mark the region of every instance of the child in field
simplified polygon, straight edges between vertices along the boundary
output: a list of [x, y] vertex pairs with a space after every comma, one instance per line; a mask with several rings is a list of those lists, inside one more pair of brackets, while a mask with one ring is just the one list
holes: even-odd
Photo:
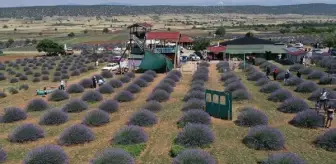
[[276, 81], [278, 73], [278, 71], [276, 67], [273, 72], [273, 77], [275, 82]]
[[[335, 108], [332, 108], [329, 104], [327, 111], [327, 120], [325, 126], [327, 128], [329, 128], [331, 125], [331, 123], [334, 118], [334, 116]], [[329, 126], [328, 124], [329, 122]]]
[[290, 73], [288, 69], [285, 74], [284, 83], [287, 84], [287, 80], [289, 79], [290, 75]]

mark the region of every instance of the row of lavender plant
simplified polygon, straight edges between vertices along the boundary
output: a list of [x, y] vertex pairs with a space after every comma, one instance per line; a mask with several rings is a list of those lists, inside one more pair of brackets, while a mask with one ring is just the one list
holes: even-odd
[[182, 106], [183, 116], [178, 120], [177, 124], [179, 128], [183, 128], [181, 132], [177, 136], [174, 141], [174, 143], [170, 153], [171, 156], [174, 157], [173, 162], [174, 164], [183, 163], [200, 163], [215, 164], [216, 160], [208, 153], [204, 150], [196, 149], [194, 148], [203, 148], [208, 146], [214, 142], [215, 137], [210, 127], [211, 123], [211, 118], [209, 114], [204, 111], [205, 103], [205, 83], [209, 78], [209, 64], [205, 62], [200, 63], [192, 77], [191, 87], [183, 99], [184, 103], [183, 108]]
[[[247, 79], [251, 81], [256, 81], [255, 85], [261, 86], [260, 92], [266, 93], [267, 94], [272, 93], [268, 98], [268, 100], [276, 102], [283, 102], [279, 105], [278, 110], [285, 113], [298, 113], [289, 123], [296, 127], [307, 128], [316, 128], [324, 126], [323, 117], [314, 111], [310, 110], [308, 104], [302, 99], [296, 98], [292, 96], [291, 92], [281, 89], [280, 85], [276, 82], [271, 81], [262, 73], [251, 65], [248, 65], [245, 70], [248, 74]], [[285, 141], [284, 137], [279, 130], [273, 128], [267, 127], [268, 119], [266, 115], [262, 112], [258, 110], [251, 108], [244, 108], [239, 114], [236, 123], [241, 126], [255, 127], [250, 129], [249, 134], [242, 140], [248, 147], [253, 148], [258, 150], [262, 149], [271, 150], [280, 150], [284, 148]], [[275, 154], [270, 156], [268, 160], [276, 157], [276, 161], [280, 161], [288, 157], [292, 157], [293, 162], [305, 162], [293, 153], [281, 153], [279, 154]], [[327, 144], [321, 142], [325, 142], [327, 139], [324, 133], [315, 140], [316, 145], [323, 147]], [[327, 132], [328, 136], [329, 135], [336, 132]], [[263, 134], [263, 137], [257, 137], [261, 134]]]

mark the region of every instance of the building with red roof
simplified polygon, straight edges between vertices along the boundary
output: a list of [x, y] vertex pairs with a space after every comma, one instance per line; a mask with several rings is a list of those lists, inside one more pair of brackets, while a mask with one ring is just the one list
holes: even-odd
[[207, 47], [208, 54], [208, 58], [211, 59], [217, 59], [222, 60], [223, 58], [223, 56], [226, 50], [226, 47], [221, 45], [217, 45], [215, 46], [211, 46]]

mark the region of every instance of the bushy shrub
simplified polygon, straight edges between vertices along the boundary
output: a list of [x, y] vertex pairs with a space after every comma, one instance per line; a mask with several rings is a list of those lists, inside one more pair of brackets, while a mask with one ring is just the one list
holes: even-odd
[[67, 113], [66, 113], [61, 110], [57, 109], [53, 109], [45, 112], [41, 117], [39, 121], [39, 124], [42, 125], [59, 125], [64, 123], [68, 121], [68, 117]]
[[279, 89], [280, 88], [281, 88], [279, 84], [280, 83], [274, 82], [270, 82], [266, 84], [261, 87], [260, 92], [267, 93], [271, 93]]
[[234, 77], [238, 77], [232, 72], [226, 72], [222, 74], [221, 75], [220, 80], [222, 81], [226, 81], [226, 80]]
[[315, 111], [311, 110], [306, 110], [301, 112], [300, 112], [296, 114], [296, 115], [289, 123], [293, 125], [298, 127], [309, 128], [314, 128], [323, 127], [324, 123], [324, 116], [319, 114]]
[[336, 84], [336, 80], [331, 77], [327, 76], [324, 76], [320, 78], [319, 83], [320, 85], [335, 84]]
[[127, 152], [122, 149], [118, 148], [107, 148], [102, 152], [96, 155], [96, 156], [91, 162], [91, 164], [135, 164], [135, 161], [131, 155]]
[[167, 78], [163, 79], [160, 83], [163, 83], [168, 84], [172, 87], [175, 87], [176, 86], [176, 82], [174, 80]]
[[292, 97], [292, 96], [291, 92], [285, 89], [279, 89], [275, 91], [268, 97], [268, 100], [276, 102], [282, 102]]
[[224, 86], [226, 86], [232, 83], [239, 82], [240, 82], [240, 79], [238, 77], [234, 76], [234, 77], [229, 78], [225, 80], [224, 81]]
[[35, 141], [39, 139], [44, 137], [44, 131], [39, 127], [32, 124], [24, 124], [20, 126], [16, 128], [15, 128], [11, 134], [9, 134], [8, 138], [10, 142], [21, 143], [31, 141]]
[[29, 102], [26, 107], [25, 110], [29, 112], [34, 111], [43, 111], [48, 109], [49, 107], [48, 103], [42, 99], [38, 98], [39, 99], [34, 99]]
[[69, 95], [67, 94], [68, 93], [62, 90], [56, 90], [54, 91], [49, 95], [48, 100], [51, 101], [60, 101], [64, 100], [69, 99]]
[[197, 149], [187, 149], [183, 151], [178, 155], [178, 156], [174, 158], [172, 163], [175, 164], [212, 164], [216, 164], [216, 160], [207, 152], [203, 150]]
[[181, 127], [183, 127], [189, 123], [198, 124], [203, 124], [207, 125], [211, 124], [211, 118], [209, 114], [204, 111], [199, 109], [194, 109], [196, 110], [191, 110], [184, 112], [183, 116], [182, 116], [178, 122], [178, 125]]
[[146, 74], [153, 76], [154, 77], [158, 76], [157, 75], [157, 73], [155, 71], [151, 70], [148, 70], [143, 73]]
[[53, 75], [56, 76], [61, 76], [61, 72], [57, 71], [56, 72], [55, 71]]
[[146, 109], [143, 109], [133, 114], [130, 118], [128, 122], [128, 125], [133, 125], [145, 127], [151, 126], [157, 123], [158, 120], [157, 119], [156, 115], [152, 112]]
[[6, 161], [7, 157], [7, 155], [5, 151], [0, 147], [0, 163], [2, 163]]
[[210, 128], [209, 127], [209, 126], [202, 124], [187, 124], [179, 134], [175, 140], [176, 144], [186, 147], [202, 147], [207, 146], [213, 142], [215, 138], [215, 137]]
[[[313, 92], [312, 93], [308, 98], [308, 100], [312, 101], [316, 101], [320, 99], [321, 93], [323, 92], [323, 88], [319, 88], [317, 89]], [[332, 95], [334, 94], [329, 94], [333, 92], [331, 92], [331, 91], [327, 89], [326, 91], [329, 93], [328, 95], [328, 99], [330, 96], [331, 95], [331, 97], [335, 97]]]
[[49, 71], [45, 70], [42, 70], [41, 73], [43, 75], [49, 75]]
[[325, 75], [326, 74], [320, 71], [314, 71], [312, 72], [308, 75], [308, 79], [319, 79]]
[[71, 72], [70, 75], [71, 76], [79, 76], [80, 75], [80, 71], [79, 70], [75, 70]]
[[269, 157], [261, 162], [261, 164], [306, 164], [306, 162], [295, 154], [293, 153], [287, 152], [283, 152], [285, 153], [278, 153], [270, 155]]
[[136, 75], [132, 72], [128, 72], [124, 75], [127, 76], [130, 78], [134, 78], [135, 76]]
[[112, 141], [114, 144], [127, 145], [137, 144], [141, 143], [145, 143], [148, 139], [148, 137], [146, 133], [143, 128], [142, 128], [138, 126], [130, 125], [122, 128], [116, 133], [112, 139]]
[[28, 80], [28, 77], [25, 75], [23, 75], [19, 77], [19, 80], [23, 81]]
[[144, 80], [140, 78], [139, 78], [135, 80], [134, 83], [135, 84], [136, 84], [143, 88], [148, 86], [148, 82], [147, 82]]
[[79, 82], [79, 84], [85, 88], [91, 88], [93, 84], [92, 80], [88, 78], [86, 79], [84, 79]]
[[17, 78], [12, 78], [8, 81], [11, 83], [15, 83], [19, 82], [19, 79]]
[[258, 86], [262, 86], [268, 83], [269, 81], [270, 83], [270, 79], [266, 78], [260, 78], [260, 79], [256, 81], [255, 85]]
[[169, 93], [165, 91], [160, 89], [157, 89], [155, 90], [148, 96], [147, 101], [154, 100], [159, 102], [163, 102], [169, 100], [170, 96], [170, 94]]
[[125, 90], [126, 90], [132, 93], [139, 93], [141, 91], [141, 87], [136, 84], [132, 83], [134, 84], [129, 84], [131, 85], [127, 86]]
[[205, 81], [203, 80], [192, 80], [191, 86], [192, 84], [192, 86], [197, 85], [204, 86], [205, 85]]
[[206, 73], [195, 73], [192, 78], [192, 80], [199, 80], [208, 81], [209, 77], [210, 76]]
[[236, 90], [232, 92], [232, 100], [238, 101], [242, 100], [246, 100], [250, 99], [250, 96], [247, 90], [245, 89], [239, 89], [237, 90]]
[[63, 145], [69, 146], [70, 145], [83, 144], [94, 140], [95, 138], [94, 134], [91, 130], [91, 129], [84, 125], [80, 124], [75, 124], [77, 125], [73, 125], [65, 129], [61, 134], [58, 140], [58, 144]]
[[276, 129], [265, 126], [257, 126], [250, 129], [247, 136], [244, 137], [243, 142], [247, 147], [252, 148], [258, 150], [280, 150], [284, 148], [285, 141], [284, 137], [280, 131]]
[[300, 64], [296, 64], [292, 65], [289, 69], [291, 71], [296, 72], [301, 69], [305, 67], [304, 66]]
[[205, 105], [205, 101], [203, 99], [203, 101], [199, 99], [192, 98], [190, 99], [183, 105], [182, 110], [185, 111], [197, 109], [204, 109]]
[[72, 113], [76, 113], [81, 112], [88, 109], [88, 104], [85, 102], [79, 99], [73, 99], [71, 100], [66, 104], [62, 107], [62, 110], [65, 112]]
[[220, 68], [229, 68], [229, 63], [225, 61], [220, 61], [220, 62], [216, 64], [216, 69], [218, 70]]
[[193, 84], [190, 89], [190, 91], [196, 91], [205, 92], [205, 87], [203, 85], [197, 84]]
[[245, 107], [240, 112], [237, 117], [237, 119], [235, 122], [238, 126], [242, 126], [251, 127], [262, 125], [268, 125], [268, 117], [261, 111], [253, 108]]
[[193, 91], [191, 88], [191, 91], [186, 94], [183, 100], [184, 101], [186, 102], [187, 101], [192, 98], [199, 99], [202, 101], [206, 100], [205, 99], [205, 93], [201, 91]]
[[19, 108], [14, 107], [10, 107], [8, 108], [4, 108], [4, 113], [1, 117], [0, 115], [0, 123], [11, 123], [16, 121], [25, 120], [27, 118], [27, 114], [22, 110]]
[[115, 79], [111, 79], [112, 80], [108, 81], [108, 84], [114, 88], [119, 88], [123, 86], [123, 83], [119, 80]]
[[180, 78], [182, 77], [182, 73], [180, 71], [176, 70], [173, 70], [171, 71], [167, 74], [172, 74]]
[[88, 71], [89, 70], [85, 67], [83, 67], [79, 69], [80, 73], [84, 73]]
[[131, 78], [127, 76], [122, 76], [121, 78], [120, 76], [120, 81], [124, 83], [127, 83], [131, 81]]
[[307, 75], [313, 72], [314, 71], [310, 68], [302, 68], [299, 70], [301, 74], [306, 75]]
[[36, 78], [33, 78], [32, 82], [37, 83], [35, 82], [40, 82], [42, 80], [38, 77], [34, 77]]
[[108, 84], [105, 84], [101, 85], [98, 89], [99, 92], [103, 94], [110, 94], [114, 92], [114, 88], [110, 85]]
[[328, 150], [326, 151], [336, 152], [336, 139], [335, 141], [336, 135], [336, 129], [335, 128], [328, 130], [328, 131], [321, 135], [317, 137], [315, 141], [314, 142], [317, 146], [322, 148], [323, 149]]
[[119, 102], [115, 100], [106, 100], [100, 104], [98, 108], [99, 109], [109, 113], [113, 113], [118, 111], [119, 107]]
[[161, 83], [157, 85], [154, 89], [154, 91], [160, 89], [158, 90], [163, 90], [167, 92], [168, 93], [172, 93], [174, 90], [174, 88], [168, 84], [164, 83]]
[[40, 77], [41, 75], [41, 73], [37, 72], [33, 74], [33, 77]]
[[154, 81], [154, 76], [147, 74], [143, 74], [139, 77], [142, 79], [146, 81], [146, 82], [150, 82]]
[[0, 74], [0, 81], [6, 80], [7, 78], [4, 74]]
[[54, 76], [52, 81], [54, 82], [58, 82], [61, 81], [61, 77], [59, 76]]
[[239, 89], [245, 89], [245, 88], [244, 84], [239, 81], [238, 82], [232, 83], [230, 83], [230, 84], [226, 86], [224, 90], [227, 91], [232, 92]]
[[68, 76], [70, 75], [64, 74], [62, 74], [61, 77], [62, 80], [67, 79], [71, 78]]
[[8, 96], [3, 92], [0, 91], [0, 98], [4, 98]]
[[162, 110], [162, 106], [160, 102], [156, 101], [155, 101], [151, 100], [153, 101], [148, 101], [146, 104], [141, 107], [141, 109], [146, 109], [153, 112], [157, 112], [161, 110]]
[[24, 157], [23, 164], [48, 164], [68, 164], [69, 162], [68, 156], [67, 155], [60, 146], [54, 145], [43, 145], [45, 146], [38, 147], [33, 149]]
[[103, 98], [102, 94], [97, 91], [91, 90], [86, 92], [85, 92], [83, 96], [82, 95], [82, 99], [83, 101], [92, 102], [97, 102], [102, 100]]
[[101, 126], [108, 123], [110, 120], [109, 115], [110, 114], [102, 110], [100, 110], [96, 109], [98, 110], [93, 110], [88, 112], [85, 116], [82, 122], [84, 124], [88, 126], [94, 126], [96, 127]]
[[261, 72], [257, 72], [250, 74], [247, 76], [247, 80], [254, 81], [256, 81], [260, 79], [260, 78], [264, 78], [265, 76], [265, 74]]
[[79, 84], [71, 84], [70, 86], [66, 88], [67, 93], [81, 93], [85, 91], [83, 90], [85, 90], [83, 86]]
[[[276, 79], [279, 80], [284, 80], [285, 78], [285, 73], [287, 72], [282, 72], [278, 74]], [[291, 76], [291, 75], [290, 74], [290, 76]]]
[[318, 85], [315, 83], [311, 81], [305, 81], [301, 83], [300, 83], [295, 90], [296, 92], [305, 93], [310, 93], [316, 90], [317, 88], [318, 90]]
[[298, 98], [291, 98], [286, 100], [278, 107], [279, 111], [286, 113], [295, 113], [300, 112], [304, 110], [309, 109], [309, 107], [307, 103], [303, 100]]
[[287, 86], [296, 86], [302, 83], [304, 80], [295, 76], [293, 76], [288, 79], [287, 80], [285, 84]]
[[101, 74], [103, 77], [109, 79], [107, 78], [112, 78], [113, 76], [112, 72], [108, 71], [102, 71]]
[[15, 88], [11, 87], [9, 89], [8, 87], [8, 92], [11, 94], [16, 94], [20, 92]]
[[126, 90], [120, 92], [113, 98], [116, 100], [120, 102], [128, 102], [134, 100], [135, 97], [134, 96], [132, 93]]

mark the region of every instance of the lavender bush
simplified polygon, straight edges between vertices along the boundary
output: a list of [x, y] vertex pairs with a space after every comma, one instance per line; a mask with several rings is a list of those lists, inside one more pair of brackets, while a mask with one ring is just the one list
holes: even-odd
[[187, 149], [180, 153], [178, 156], [174, 158], [172, 163], [175, 164], [216, 164], [216, 161], [210, 154], [203, 150], [195, 149]]
[[238, 115], [237, 119], [235, 122], [238, 126], [255, 127], [253, 126], [264, 125], [268, 125], [268, 118], [262, 111], [252, 108], [246, 107], [242, 109]]
[[119, 102], [115, 100], [106, 100], [100, 104], [98, 108], [99, 109], [109, 113], [113, 113], [118, 111], [119, 107]]
[[66, 113], [61, 110], [57, 109], [53, 109], [45, 112], [41, 117], [39, 123], [41, 125], [59, 125], [64, 123], [68, 121], [68, 117], [67, 113]]
[[73, 99], [71, 100], [66, 104], [62, 107], [62, 109], [64, 112], [73, 113], [78, 113], [88, 109], [88, 104], [86, 102], [79, 99]]
[[67, 155], [60, 146], [54, 145], [45, 145], [33, 149], [24, 157], [23, 164], [48, 164], [68, 164], [70, 163]]
[[114, 144], [127, 145], [137, 144], [141, 143], [145, 143], [148, 139], [148, 137], [146, 133], [143, 128], [142, 128], [138, 126], [130, 125], [125, 127], [124, 127], [114, 135], [112, 141]]
[[0, 123], [10, 123], [22, 120], [25, 120], [27, 118], [27, 114], [24, 111], [19, 108], [15, 107], [7, 107], [9, 108], [4, 108], [4, 114], [0, 116]]
[[296, 154], [288, 152], [283, 152], [285, 153], [278, 153], [270, 155], [269, 156], [269, 157], [261, 162], [261, 164], [306, 164], [306, 162], [298, 156]]
[[318, 85], [315, 83], [311, 81], [305, 81], [301, 83], [300, 83], [295, 90], [296, 92], [305, 93], [310, 93], [316, 90], [317, 88], [318, 90]]
[[84, 124], [88, 126], [92, 126], [96, 127], [104, 125], [110, 122], [110, 120], [109, 113], [106, 112], [102, 110], [90, 110], [85, 116], [82, 122], [82, 124]]
[[257, 126], [250, 129], [247, 136], [244, 137], [243, 142], [247, 147], [258, 150], [280, 150], [284, 148], [285, 141], [284, 137], [280, 131], [276, 129], [265, 126]]
[[275, 91], [268, 97], [268, 100], [276, 102], [282, 102], [292, 97], [292, 93], [289, 91], [285, 89], [279, 89]]
[[336, 135], [336, 129], [334, 128], [332, 129], [331, 129], [327, 131], [323, 134], [317, 137], [315, 141], [314, 142], [317, 146], [328, 151], [332, 152], [336, 152], [336, 139], [335, 141]]
[[151, 126], [157, 123], [158, 121], [158, 120], [155, 114], [152, 112], [146, 109], [143, 109], [133, 114], [130, 118], [128, 122], [128, 125], [133, 125], [145, 127]]
[[128, 102], [134, 100], [135, 97], [134, 96], [131, 92], [125, 90], [120, 92], [113, 98], [116, 100], [120, 102]]
[[48, 103], [42, 99], [37, 98], [39, 99], [34, 99], [29, 102], [28, 103], [26, 107], [25, 106], [25, 110], [29, 112], [36, 111], [43, 111], [48, 109], [49, 107]]
[[84, 125], [80, 124], [76, 124], [67, 128], [63, 131], [59, 137], [58, 142], [58, 144], [68, 146], [72, 145], [83, 144], [94, 140], [95, 138], [94, 134], [89, 128]]
[[314, 128], [323, 127], [324, 125], [324, 116], [319, 114], [315, 111], [311, 110], [306, 110], [301, 112], [300, 112], [296, 114], [296, 115], [289, 123], [293, 125], [298, 127], [309, 128]]
[[102, 100], [103, 98], [103, 97], [100, 92], [92, 90], [85, 92], [83, 96], [82, 95], [82, 100], [88, 102], [97, 102]]
[[211, 118], [209, 114], [202, 110], [189, 110], [191, 111], [184, 112], [183, 116], [182, 116], [178, 122], [178, 125], [181, 127], [183, 127], [189, 123], [199, 124], [203, 124], [207, 125], [211, 124]]
[[179, 134], [175, 140], [176, 144], [186, 147], [202, 147], [207, 146], [213, 142], [215, 138], [215, 137], [211, 130], [207, 125], [199, 124], [187, 124]]
[[279, 112], [280, 111], [286, 113], [295, 113], [300, 112], [304, 110], [309, 109], [309, 107], [307, 103], [303, 100], [298, 98], [291, 98], [286, 100], [278, 107]]
[[39, 127], [32, 124], [24, 124], [20, 126], [15, 128], [12, 132], [13, 133], [9, 134], [8, 139], [10, 142], [21, 143], [22, 143], [30, 141], [35, 141], [39, 139], [44, 137], [44, 130]]
[[96, 155], [96, 156], [93, 160], [92, 159], [90, 164], [135, 164], [135, 161], [131, 155], [127, 152], [122, 149], [118, 148], [107, 148], [100, 153]]

